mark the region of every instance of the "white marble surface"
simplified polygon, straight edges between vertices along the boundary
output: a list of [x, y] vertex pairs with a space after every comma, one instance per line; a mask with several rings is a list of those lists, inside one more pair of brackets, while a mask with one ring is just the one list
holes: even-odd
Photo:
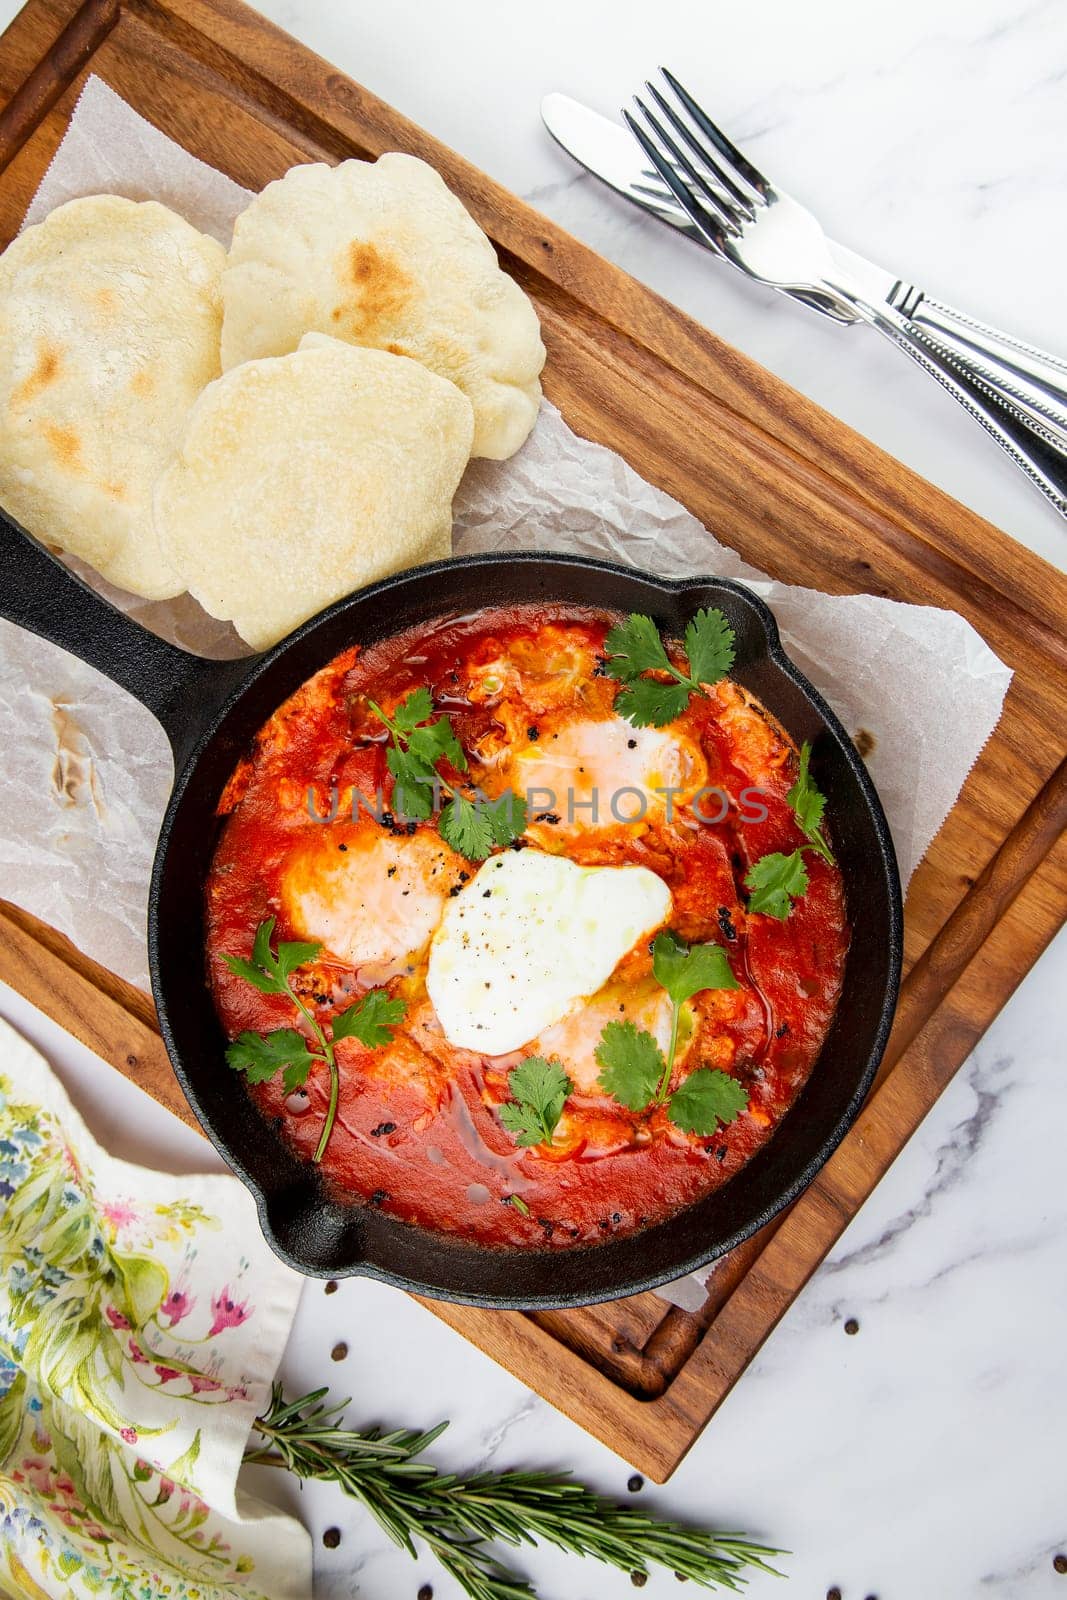
[[[261, 10], [578, 235], [895, 454], [1052, 560], [1064, 562], [1067, 528], [931, 382], [862, 331], [843, 332], [742, 281], [581, 176], [542, 131], [536, 110], [542, 93], [561, 88], [610, 113], [659, 60], [675, 65], [765, 166], [813, 206], [836, 235], [968, 309], [1049, 346], [1066, 351], [1064, 153], [1067, 148], [1067, 11], [1062, 0], [902, 0], [887, 13], [829, 0], [805, 8], [775, 0], [729, 13], [702, 0], [662, 0], [654, 7], [617, 0], [548, 0], [524, 9], [483, 0], [367, 5], [348, 0], [267, 0]], [[835, 1584], [846, 1600], [1067, 1600], [1051, 1557], [1067, 1546], [1064, 1466], [1067, 1195], [1061, 1178], [1065, 1094], [1060, 1006], [1067, 941], [1062, 936], [991, 1030], [666, 1489], [644, 1492], [650, 1505], [762, 1534], [791, 1548], [787, 1585], [757, 1579], [749, 1593], [819, 1600]], [[569, 1465], [607, 1491], [624, 1494], [629, 1470], [401, 1294], [355, 1281], [330, 1297], [309, 1285], [284, 1373], [291, 1386], [328, 1381], [355, 1396], [354, 1417], [420, 1425], [448, 1414], [455, 1425], [438, 1450], [447, 1461]], [[206, 1165], [203, 1143], [2, 988], [0, 1010], [46, 1049], [96, 1130], [118, 1153], [174, 1167]], [[404, 1600], [429, 1580], [439, 1600], [457, 1593], [427, 1559], [413, 1564], [335, 1496], [307, 1491], [297, 1505], [317, 1533], [334, 1524], [344, 1535], [336, 1551], [321, 1550], [320, 1596]], [[524, 1560], [546, 1596], [574, 1600], [631, 1593], [626, 1579], [545, 1551]], [[653, 1600], [678, 1592], [666, 1575], [644, 1589]], [[335, 1369], [328, 1354], [339, 1338], [350, 1352]], [[0, 0], [0, 25], [18, 8]]]

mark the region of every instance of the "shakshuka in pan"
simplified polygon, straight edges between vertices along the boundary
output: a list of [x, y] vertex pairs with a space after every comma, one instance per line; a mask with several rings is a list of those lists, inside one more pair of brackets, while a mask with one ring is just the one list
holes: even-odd
[[220, 802], [221, 829], [207, 885], [208, 970], [216, 1007], [249, 1095], [338, 1195], [474, 1243], [569, 1249], [648, 1227], [728, 1181], [772, 1135], [812, 1073], [838, 1001], [850, 934], [842, 880], [808, 754], [730, 673], [733, 635], [719, 611], [698, 612], [681, 639], [661, 638], [651, 618], [530, 604], [448, 618], [339, 655], [278, 708], [234, 772]]

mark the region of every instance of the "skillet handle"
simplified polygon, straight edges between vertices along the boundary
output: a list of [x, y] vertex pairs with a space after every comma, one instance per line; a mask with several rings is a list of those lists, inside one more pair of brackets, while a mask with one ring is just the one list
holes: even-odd
[[176, 771], [211, 721], [220, 702], [247, 672], [248, 660], [223, 662], [206, 659], [173, 645], [139, 625], [102, 598], [0, 509], [0, 615], [79, 657], [134, 695], [159, 720], [173, 748]]

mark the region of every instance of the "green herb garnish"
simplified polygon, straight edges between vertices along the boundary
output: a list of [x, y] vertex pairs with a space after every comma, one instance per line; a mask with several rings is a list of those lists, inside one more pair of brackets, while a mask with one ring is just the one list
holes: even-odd
[[697, 1135], [710, 1135], [720, 1126], [730, 1125], [747, 1106], [749, 1097], [742, 1085], [733, 1077], [718, 1069], [699, 1068], [689, 1075], [671, 1097], [669, 1111], [672, 1121], [685, 1132]]
[[653, 1035], [630, 1022], [612, 1021], [605, 1026], [595, 1053], [602, 1070], [599, 1079], [600, 1086], [621, 1104], [636, 1112], [665, 1102], [670, 1119], [685, 1132], [708, 1135], [734, 1120], [748, 1104], [748, 1094], [738, 1081], [720, 1070], [700, 1067], [690, 1074], [673, 1094], [669, 1093], [683, 1006], [693, 995], [707, 989], [738, 989], [724, 949], [714, 943], [686, 946], [673, 932], [660, 932], [653, 944], [653, 973], [672, 1001], [671, 1034], [666, 1056]]
[[405, 1017], [407, 1002], [400, 998], [391, 998], [386, 989], [374, 989], [367, 992], [361, 999], [338, 1014], [331, 1021], [333, 1042], [346, 1037], [355, 1037], [368, 1049], [380, 1048], [392, 1041], [394, 1027]]
[[573, 1083], [558, 1062], [551, 1062], [537, 1056], [527, 1058], [510, 1072], [508, 1082], [513, 1099], [501, 1105], [499, 1109], [501, 1123], [515, 1137], [516, 1145], [528, 1147], [551, 1143], [566, 1101], [573, 1089]]
[[748, 910], [784, 920], [789, 916], [793, 900], [806, 894], [809, 882], [801, 848], [789, 854], [773, 853], [760, 858], [747, 872], [744, 882], [749, 891]]
[[470, 1600], [537, 1600], [531, 1581], [503, 1563], [490, 1540], [514, 1547], [543, 1541], [632, 1575], [657, 1566], [704, 1587], [739, 1591], [751, 1569], [775, 1574], [770, 1561], [783, 1553], [735, 1533], [719, 1533], [662, 1519], [632, 1504], [619, 1505], [563, 1473], [518, 1470], [444, 1474], [423, 1456], [448, 1424], [423, 1432], [349, 1429], [341, 1420], [349, 1402], [327, 1403], [325, 1388], [287, 1402], [279, 1385], [273, 1386], [270, 1408], [251, 1425], [263, 1442], [246, 1451], [246, 1461], [289, 1470], [301, 1479], [329, 1482], [365, 1505], [389, 1538], [415, 1559], [418, 1541], [428, 1547]]
[[611, 1021], [604, 1028], [595, 1052], [596, 1059], [602, 1069], [598, 1080], [601, 1087], [620, 1104], [632, 1111], [642, 1111], [656, 1099], [665, 1063], [663, 1053], [653, 1035], [628, 1021]]
[[251, 1084], [267, 1081], [281, 1069], [284, 1092], [290, 1094], [304, 1085], [313, 1066], [325, 1064], [330, 1076], [329, 1104], [320, 1139], [312, 1160], [320, 1162], [335, 1123], [339, 1090], [339, 1078], [334, 1046], [342, 1038], [355, 1037], [368, 1048], [377, 1048], [391, 1041], [393, 1027], [401, 1021], [406, 1011], [406, 1001], [389, 997], [384, 989], [372, 990], [330, 1020], [330, 1038], [288, 981], [294, 971], [316, 959], [323, 946], [317, 942], [280, 941], [276, 952], [270, 947], [276, 919], [260, 922], [255, 934], [251, 960], [226, 954], [222, 959], [233, 974], [252, 984], [260, 993], [285, 995], [296, 1007], [312, 1030], [312, 1039], [294, 1028], [280, 1028], [263, 1034], [244, 1029], [224, 1052], [231, 1068], [244, 1073]]
[[826, 804], [825, 798], [809, 775], [811, 747], [805, 740], [800, 751], [798, 777], [786, 798], [808, 843], [788, 854], [773, 853], [763, 857], [750, 868], [743, 882], [750, 891], [747, 909], [783, 920], [788, 918], [794, 900], [806, 894], [809, 882], [807, 870], [803, 860], [804, 851], [811, 850], [832, 865], [835, 860], [821, 828]]
[[467, 772], [467, 759], [447, 715], [432, 721], [433, 707], [430, 691], [425, 686], [414, 691], [388, 715], [372, 700], [369, 708], [386, 725], [393, 739], [385, 758], [394, 780], [397, 806], [411, 820], [427, 820], [432, 815], [436, 796], [443, 792], [450, 797], [441, 809], [438, 824], [441, 837], [454, 850], [471, 860], [485, 860], [495, 846], [505, 847], [524, 832], [526, 825], [525, 799], [510, 790], [492, 802], [481, 795], [474, 799], [441, 775], [439, 764], [444, 758], [456, 772]]
[[793, 810], [800, 828], [808, 841], [809, 846], [831, 865], [835, 861], [822, 830], [822, 823], [826, 802], [825, 798], [809, 775], [811, 744], [805, 740], [800, 750], [798, 778], [787, 795], [787, 802]]
[[[634, 726], [664, 726], [682, 714], [693, 693], [704, 694], [703, 685], [713, 685], [727, 674], [734, 661], [734, 633], [721, 609], [700, 609], [686, 627], [684, 639], [687, 671], [683, 672], [671, 662], [654, 621], [646, 615], [632, 614], [623, 623], [611, 629], [605, 639], [606, 672], [624, 685], [616, 700], [616, 710]], [[676, 681], [669, 683], [643, 676], [648, 672], [666, 673]]]

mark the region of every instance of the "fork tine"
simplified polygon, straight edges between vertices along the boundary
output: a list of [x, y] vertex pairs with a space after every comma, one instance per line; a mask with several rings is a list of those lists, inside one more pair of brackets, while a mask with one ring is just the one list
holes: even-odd
[[660, 66], [661, 74], [694, 122], [711, 142], [721, 157], [754, 189], [760, 200], [767, 198], [773, 187], [760, 171], [754, 166], [712, 120], [668, 68]]
[[640, 97], [635, 95], [634, 102], [653, 134], [659, 141], [660, 154], [672, 165], [679, 177], [686, 178], [700, 191], [697, 198], [704, 197], [719, 220], [734, 231], [740, 227], [740, 218], [727, 193], [713, 188]]
[[[635, 97], [635, 104], [659, 142], [658, 152], [665, 166], [671, 167], [677, 182], [693, 201], [708, 209], [722, 228], [735, 235], [740, 234], [740, 224], [737, 215], [725, 198], [714, 191], [694, 166], [692, 162], [639, 97]], [[696, 195], [684, 181], [682, 173], [689, 178], [698, 191]], [[675, 188], [676, 195], [683, 204], [687, 204]], [[668, 156], [673, 158], [674, 165], [668, 160]]]
[[625, 108], [621, 112], [624, 120], [658, 174], [671, 193], [701, 231], [718, 249], [722, 250], [723, 236], [726, 231], [738, 233], [737, 224], [730, 223], [728, 227], [716, 217], [710, 216], [672, 166], [661, 153], [648, 134]]
[[[729, 169], [709, 153], [688, 124], [678, 114], [655, 85], [646, 79], [646, 88], [677, 132], [700, 162], [705, 166], [730, 199], [751, 222], [755, 220], [756, 206], [750, 197], [751, 187], [746, 184], [744, 188], [734, 179]], [[762, 203], [757, 199], [756, 204]]]

